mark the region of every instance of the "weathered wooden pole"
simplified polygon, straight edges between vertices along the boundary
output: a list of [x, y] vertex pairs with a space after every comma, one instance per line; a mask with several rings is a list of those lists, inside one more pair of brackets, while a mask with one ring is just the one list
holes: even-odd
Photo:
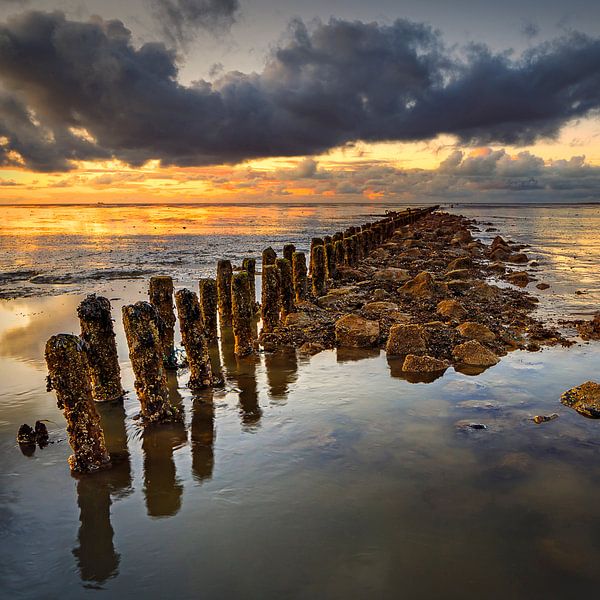
[[280, 297], [279, 272], [276, 265], [263, 266], [262, 273], [262, 308], [263, 332], [268, 333], [274, 331], [279, 322], [280, 308]]
[[355, 263], [354, 242], [353, 235], [349, 237], [345, 237], [343, 241], [345, 251], [346, 263], [349, 266], [353, 267]]
[[93, 400], [99, 402], [110, 401], [122, 398], [124, 393], [120, 378], [120, 370], [112, 318], [110, 301], [104, 297], [90, 294], [79, 305], [77, 311], [79, 317], [81, 329], [81, 338], [87, 343], [86, 347]]
[[218, 337], [218, 333], [217, 308], [218, 304], [217, 297], [217, 287], [215, 279], [209, 278], [203, 278], [199, 280], [199, 298], [200, 306], [204, 328], [204, 334], [206, 339], [209, 344], [217, 341]]
[[159, 422], [179, 420], [179, 412], [170, 402], [166, 375], [162, 358], [162, 348], [158, 328], [158, 316], [155, 307], [146, 302], [138, 302], [133, 305], [122, 306], [123, 321], [129, 350], [130, 359], [135, 377], [135, 387], [141, 406], [141, 411], [144, 425]]
[[315, 297], [323, 296], [326, 292], [326, 266], [325, 249], [323, 245], [316, 245], [313, 250], [312, 275], [312, 292]]
[[337, 232], [333, 235], [332, 240], [333, 244], [334, 242], [334, 246], [337, 241], [339, 241], [343, 240], [343, 236], [344, 237], [342, 232]]
[[278, 258], [276, 261], [276, 265], [278, 269], [279, 275], [280, 288], [282, 312], [282, 318], [287, 315], [295, 311], [295, 295], [293, 283], [292, 265], [288, 259], [284, 258]]
[[262, 255], [262, 268], [268, 265], [274, 265], [276, 260], [277, 256], [273, 248], [270, 246], [263, 250]]
[[159, 332], [162, 349], [164, 364], [167, 369], [176, 369], [177, 365], [174, 347], [174, 325], [176, 320], [174, 311], [173, 298], [174, 287], [172, 278], [168, 276], [155, 276], [150, 278], [149, 293], [150, 303], [154, 306], [160, 319], [159, 324]]
[[187, 289], [183, 289], [175, 292], [175, 300], [180, 323], [180, 328], [182, 340], [190, 370], [190, 378], [188, 384], [189, 389], [199, 389], [209, 387], [213, 384], [212, 372], [207, 343], [204, 334], [204, 327], [199, 300], [195, 293]]
[[84, 342], [78, 336], [67, 334], [60, 334], [51, 337], [46, 344], [45, 357], [48, 369], [48, 391], [53, 389], [56, 394], [58, 407], [62, 410], [67, 422], [67, 431], [69, 443], [74, 453], [67, 459], [72, 472], [91, 473], [110, 466], [110, 458], [107, 451], [103, 432], [100, 423], [100, 419], [93, 402], [87, 355]]
[[337, 266], [342, 266], [346, 264], [346, 251], [345, 246], [343, 240], [337, 240], [334, 245], [335, 261]]
[[244, 258], [242, 262], [242, 269], [248, 273], [248, 279], [250, 290], [250, 295], [253, 309], [253, 313], [256, 312], [254, 308], [256, 304], [256, 259], [252, 258]]
[[332, 279], [336, 277], [337, 275], [334, 246], [332, 241], [326, 243], [324, 247], [325, 249], [326, 267], [327, 273], [327, 277]]
[[312, 276], [314, 255], [314, 251], [315, 247], [324, 245], [324, 240], [316, 237], [311, 239], [310, 251], [309, 260], [309, 271]]
[[291, 266], [293, 262], [293, 255], [296, 250], [296, 248], [294, 244], [288, 243], [283, 246], [283, 258], [287, 259], [290, 263]]
[[294, 252], [292, 259], [292, 272], [294, 293], [296, 302], [302, 301], [306, 299], [307, 291], [307, 274], [306, 257], [303, 252]]
[[231, 292], [232, 266], [230, 260], [219, 260], [217, 266], [217, 275], [216, 279], [217, 287], [218, 310], [221, 327], [230, 327], [232, 323]]
[[251, 293], [249, 281], [249, 274], [245, 271], [240, 271], [233, 274], [231, 291], [232, 297], [233, 328], [234, 340], [234, 351], [237, 357], [242, 357], [247, 356], [253, 353], [255, 349], [254, 328], [252, 321], [254, 313], [254, 304], [251, 297]]

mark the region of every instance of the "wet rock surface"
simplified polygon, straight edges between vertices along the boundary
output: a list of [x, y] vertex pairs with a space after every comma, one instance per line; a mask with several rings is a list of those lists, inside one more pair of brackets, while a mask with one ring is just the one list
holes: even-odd
[[561, 397], [561, 403], [575, 410], [584, 416], [595, 419], [600, 418], [600, 384], [593, 381], [588, 381], [563, 393]]

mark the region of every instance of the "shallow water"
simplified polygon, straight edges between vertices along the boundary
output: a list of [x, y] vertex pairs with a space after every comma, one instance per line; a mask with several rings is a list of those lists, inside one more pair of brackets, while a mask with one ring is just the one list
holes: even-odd
[[[193, 399], [185, 386], [186, 372], [171, 380], [172, 399], [183, 407], [186, 425], [142, 431], [134, 418], [139, 411], [119, 315], [121, 305], [145, 296], [145, 280], [88, 282], [84, 286], [112, 297], [124, 386], [129, 392], [124, 403], [98, 406], [115, 466], [104, 473], [75, 480], [68, 472], [65, 425], [52, 393], [46, 393], [43, 345], [52, 333], [78, 331], [75, 309], [82, 295], [68, 294], [0, 301], [0, 451], [3, 458], [0, 486], [0, 589], [10, 598], [80, 598], [92, 594], [110, 597], [307, 598], [566, 598], [595, 594], [600, 582], [600, 520], [595, 510], [600, 491], [600, 422], [584, 418], [559, 403], [562, 391], [597, 376], [600, 356], [598, 343], [509, 354], [496, 366], [475, 377], [450, 370], [431, 384], [413, 384], [399, 377], [399, 365], [377, 352], [326, 351], [308, 360], [289, 350], [242, 361], [234, 359], [230, 334], [212, 358], [226, 374], [227, 388]], [[509, 209], [490, 208], [482, 216], [516, 240], [529, 243], [557, 297], [541, 294], [541, 310], [558, 311], [562, 306], [589, 313], [598, 306], [589, 260], [598, 262], [597, 230], [588, 229], [585, 253], [571, 232], [584, 230], [581, 225], [564, 222], [561, 232], [586, 260], [563, 270], [559, 238]], [[47, 418], [52, 444], [25, 457], [14, 440], [18, 425]], [[537, 426], [530, 419], [533, 415], [557, 412], [560, 418]], [[461, 430], [458, 421], [487, 424], [487, 430]], [[177, 285], [193, 285], [185, 269], [180, 270]], [[283, 233], [280, 242], [296, 239]]]

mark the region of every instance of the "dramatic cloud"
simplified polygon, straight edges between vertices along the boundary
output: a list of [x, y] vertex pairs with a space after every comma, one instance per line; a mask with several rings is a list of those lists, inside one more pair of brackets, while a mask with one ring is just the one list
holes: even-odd
[[508, 53], [496, 55], [483, 46], [472, 46], [461, 59], [445, 48], [439, 34], [425, 25], [399, 20], [390, 25], [332, 20], [309, 29], [300, 21], [293, 22], [286, 38], [273, 50], [262, 73], [227, 72], [213, 82], [200, 81], [189, 87], [179, 84], [174, 52], [157, 42], [134, 47], [129, 30], [119, 21], [73, 22], [60, 13], [27, 12], [0, 26], [0, 162], [5, 165], [21, 162], [35, 170], [65, 170], [75, 160], [114, 157], [137, 166], [152, 158], [181, 166], [232, 163], [254, 157], [311, 155], [357, 140], [427, 140], [441, 133], [453, 134], [462, 142], [478, 144], [526, 144], [542, 137], [554, 137], [565, 122], [600, 108], [600, 40], [577, 34], [532, 49], [520, 58], [511, 59]]
[[198, 35], [200, 30], [221, 31], [228, 29], [235, 21], [235, 17], [239, 7], [239, 0], [147, 0], [151, 6], [158, 20], [169, 43], [176, 45], [184, 46]]

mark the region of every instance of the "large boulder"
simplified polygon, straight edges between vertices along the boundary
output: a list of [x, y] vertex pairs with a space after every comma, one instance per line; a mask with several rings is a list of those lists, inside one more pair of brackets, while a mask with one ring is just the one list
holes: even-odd
[[490, 350], [475, 340], [471, 340], [453, 347], [453, 355], [454, 359], [461, 364], [469, 366], [486, 367], [492, 366], [498, 363], [500, 359]]
[[369, 320], [354, 314], [346, 314], [335, 322], [335, 332], [337, 345], [342, 347], [363, 348], [371, 347], [377, 344], [380, 334], [380, 327], [378, 321]]
[[465, 338], [476, 340], [480, 342], [491, 342], [497, 339], [495, 335], [489, 328], [482, 324], [474, 322], [467, 322], [461, 323], [457, 328], [458, 332]]
[[444, 371], [448, 368], [449, 364], [447, 361], [434, 358], [426, 355], [420, 356], [409, 354], [405, 359], [402, 368], [403, 371], [413, 373], [432, 373]]
[[444, 294], [445, 291], [443, 287], [435, 282], [430, 272], [422, 271], [413, 279], [405, 283], [398, 291], [401, 293], [420, 298], [430, 298], [437, 295]]
[[578, 386], [573, 388], [563, 393], [561, 397], [561, 403], [572, 408], [583, 415], [592, 418], [600, 418], [600, 384], [592, 381], [588, 381]]
[[465, 318], [467, 314], [467, 312], [463, 305], [457, 300], [447, 299], [439, 302], [437, 306], [437, 313], [449, 319], [453, 319], [459, 321]]
[[389, 355], [397, 355], [399, 356], [412, 354], [415, 355], [424, 354], [427, 349], [422, 326], [414, 324], [398, 324], [391, 327], [390, 332], [386, 346], [386, 353]]

